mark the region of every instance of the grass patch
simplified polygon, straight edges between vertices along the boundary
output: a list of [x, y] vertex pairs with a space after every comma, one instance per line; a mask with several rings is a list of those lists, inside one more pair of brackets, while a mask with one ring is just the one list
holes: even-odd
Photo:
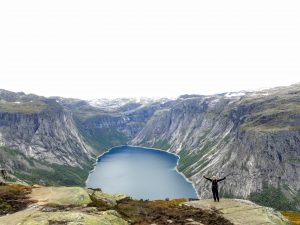
[[74, 167], [67, 165], [52, 164], [48, 162], [32, 159], [34, 158], [29, 158], [18, 150], [2, 146], [0, 148], [0, 163], [4, 164], [8, 161], [12, 161], [14, 166], [12, 171], [14, 176], [30, 184], [36, 184], [51, 185], [55, 186], [59, 185], [72, 186], [85, 186], [85, 182], [90, 171], [93, 167], [92, 162], [88, 162], [81, 167]]
[[232, 223], [227, 220], [218, 213], [207, 210], [181, 205], [179, 205], [187, 200], [184, 199], [174, 199], [176, 200], [164, 201], [166, 200], [148, 201], [138, 201], [132, 200], [122, 203], [118, 204], [115, 208], [124, 219], [132, 221], [132, 224], [146, 225], [147, 224], [170, 224], [166, 221], [172, 221], [172, 224], [186, 224], [188, 219], [196, 222], [200, 222], [204, 224], [215, 225], [219, 224], [228, 225]]
[[222, 198], [234, 199], [238, 197], [236, 196], [232, 193], [226, 192], [222, 190], [224, 189], [221, 189], [220, 192], [220, 196], [222, 196]]
[[199, 222], [210, 225], [217, 225], [221, 224], [226, 225], [231, 225], [233, 224], [221, 216], [219, 212], [191, 207], [187, 206], [181, 204], [187, 201], [187, 199], [161, 200], [156, 200], [152, 201], [146, 200], [136, 200], [128, 199], [120, 202], [115, 206], [110, 206], [100, 199], [95, 199], [94, 197], [93, 202], [90, 206], [96, 207], [100, 210], [110, 210], [108, 209], [116, 210], [125, 220], [130, 221], [130, 224], [138, 225], [159, 224], [171, 224], [167, 221], [172, 221], [172, 224], [188, 224], [188, 219], [195, 222]]
[[10, 156], [14, 156], [12, 157], [22, 154], [19, 150], [9, 148], [5, 146], [0, 146], [0, 151]]
[[46, 104], [41, 101], [25, 102], [18, 103], [12, 102], [0, 101], [0, 111], [3, 112], [11, 112], [30, 113], [35, 113], [40, 112], [46, 108]]
[[103, 152], [115, 146], [124, 145], [128, 142], [129, 138], [124, 134], [118, 131], [117, 129], [113, 128], [101, 128], [96, 126], [98, 125], [94, 124], [86, 124], [78, 119], [75, 119], [77, 126], [77, 127], [81, 134], [84, 138], [87, 143], [100, 152]]
[[229, 132], [224, 138], [223, 141], [227, 144], [229, 141], [231, 136]]
[[84, 165], [83, 168], [64, 165], [52, 164], [45, 162], [45, 163], [51, 170], [46, 170], [38, 168], [34, 168], [29, 171], [31, 172], [23, 172], [19, 171], [14, 174], [19, 178], [31, 184], [39, 184], [57, 186], [63, 185], [64, 186], [85, 186], [85, 182], [89, 173], [93, 166], [89, 165]]
[[269, 131], [279, 131], [290, 130], [294, 131], [296, 130], [300, 130], [299, 124], [297, 122], [300, 116], [300, 102], [296, 99], [289, 96], [285, 98], [287, 96], [278, 97], [273, 98], [268, 98], [260, 101], [250, 102], [245, 105], [245, 107], [250, 109], [247, 113], [245, 122], [241, 125], [241, 129], [245, 131], [250, 130]]
[[171, 145], [167, 142], [169, 141], [163, 140], [161, 140], [157, 142], [153, 145], [153, 148], [162, 149], [162, 150], [166, 150], [170, 149]]
[[271, 186], [263, 188], [265, 189], [262, 190], [264, 191], [251, 193], [248, 199], [260, 205], [275, 208], [273, 209], [284, 211], [293, 211], [297, 210], [297, 205], [298, 201], [296, 200], [289, 200], [283, 193], [280, 188], [275, 188]]
[[31, 193], [31, 187], [27, 186], [19, 185], [0, 185], [0, 215], [4, 215], [8, 213], [13, 213], [21, 210], [26, 208], [30, 203], [34, 203], [32, 201], [28, 199], [27, 194]]
[[290, 221], [291, 221], [292, 225], [300, 225], [300, 212], [284, 211], [282, 211], [281, 214]]
[[300, 158], [298, 158], [294, 156], [289, 156], [288, 158], [288, 162], [295, 163], [300, 163]]
[[196, 163], [197, 163], [198, 167], [202, 162], [203, 164], [204, 160], [200, 160], [204, 157], [203, 156], [210, 152], [212, 148], [215, 144], [215, 142], [207, 141], [207, 143], [201, 148], [202, 149], [196, 152], [198, 153], [189, 153], [188, 151], [184, 150], [182, 150], [179, 154], [180, 158], [179, 160], [178, 169], [181, 171], [187, 172], [186, 169], [188, 167]]

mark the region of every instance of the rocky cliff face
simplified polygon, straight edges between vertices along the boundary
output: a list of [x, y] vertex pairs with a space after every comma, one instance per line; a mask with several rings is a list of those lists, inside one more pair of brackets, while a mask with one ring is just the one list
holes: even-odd
[[177, 100], [172, 106], [154, 115], [139, 134], [130, 142], [136, 145], [157, 146], [157, 143], [165, 143], [164, 146], [168, 146], [168, 151], [174, 152], [180, 155], [179, 168], [195, 185], [201, 198], [210, 196], [209, 184], [203, 179], [203, 175], [209, 176], [216, 175], [220, 177], [228, 175], [226, 180], [221, 187], [222, 195], [243, 197], [244, 198], [259, 195], [263, 189], [273, 187], [282, 193], [275, 197], [293, 206], [297, 205], [300, 189], [300, 129], [299, 125], [300, 119], [300, 89], [298, 85], [287, 88], [282, 88], [253, 93], [248, 93], [236, 96], [232, 95], [200, 96], [186, 96]]
[[74, 115], [73, 117], [80, 132], [84, 138], [84, 140], [100, 152], [102, 152], [114, 146], [122, 145], [126, 144], [142, 130], [146, 123], [156, 111], [163, 108], [173, 101], [166, 99], [160, 99], [156, 100], [148, 99], [117, 99], [113, 100], [101, 99], [90, 101], [84, 101], [76, 99], [53, 98]]
[[84, 142], [75, 125], [72, 115], [54, 100], [36, 96], [25, 95], [24, 93], [14, 93], [2, 90], [0, 94], [1, 99], [0, 106], [0, 135], [1, 153], [0, 151], [1, 166], [9, 170], [21, 173], [25, 172], [29, 177], [33, 169], [39, 168], [42, 171], [52, 171], [52, 165], [82, 168], [91, 163], [95, 154], [94, 150]]
[[2, 112], [0, 114], [0, 127], [1, 141], [2, 145], [15, 149], [18, 149], [27, 156], [36, 159], [48, 161], [52, 163], [56, 163], [61, 164], [65, 163], [73, 166], [78, 165], [82, 162], [88, 160], [92, 155], [91, 149], [82, 141], [73, 121], [72, 116], [67, 112], [63, 111], [63, 109], [58, 107], [55, 111], [49, 108], [37, 113], [30, 113], [22, 114], [24, 113]]
[[46, 98], [30, 94], [9, 92], [11, 91], [0, 90], [0, 166], [13, 172], [17, 177], [27, 181], [50, 184], [84, 185], [85, 180], [98, 154], [114, 146], [125, 144], [141, 130], [148, 119], [152, 116], [156, 109], [161, 108], [164, 101], [159, 100], [143, 99], [138, 101], [134, 99], [100, 100], [88, 101], [73, 99], [67, 99], [58, 97]]

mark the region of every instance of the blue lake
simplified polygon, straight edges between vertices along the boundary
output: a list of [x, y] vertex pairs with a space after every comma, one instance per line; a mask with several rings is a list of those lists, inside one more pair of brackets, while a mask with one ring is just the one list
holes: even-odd
[[196, 193], [191, 183], [186, 180], [176, 169], [176, 165], [179, 158], [172, 154], [165, 152], [152, 149], [126, 146], [113, 148], [98, 158], [95, 169], [90, 174], [86, 182], [86, 187], [97, 188], [101, 188], [104, 192], [113, 194], [118, 193], [123, 193], [138, 199], [147, 199], [184, 198], [197, 198]]

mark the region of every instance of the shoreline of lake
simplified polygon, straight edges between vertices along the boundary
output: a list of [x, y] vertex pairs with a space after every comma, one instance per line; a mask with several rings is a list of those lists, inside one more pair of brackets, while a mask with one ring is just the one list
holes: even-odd
[[180, 156], [174, 153], [170, 152], [169, 151], [155, 148], [141, 146], [127, 145], [119, 145], [121, 146], [116, 146], [109, 149], [98, 156], [95, 161], [93, 171], [92, 169], [89, 173], [89, 175], [85, 183], [86, 185], [87, 186], [91, 177], [91, 173], [92, 174], [95, 172], [97, 165], [100, 161], [102, 157], [104, 157], [108, 154], [112, 153], [113, 150], [116, 150], [124, 148], [134, 148], [146, 150], [156, 151], [161, 152], [167, 155], [173, 156], [176, 158], [176, 162], [174, 168], [175, 172], [183, 178], [185, 182], [189, 183], [191, 185], [194, 192], [197, 198], [199, 199], [199, 195], [196, 188], [195, 187], [194, 183], [187, 178], [183, 173], [178, 170], [179, 160], [180, 160]]

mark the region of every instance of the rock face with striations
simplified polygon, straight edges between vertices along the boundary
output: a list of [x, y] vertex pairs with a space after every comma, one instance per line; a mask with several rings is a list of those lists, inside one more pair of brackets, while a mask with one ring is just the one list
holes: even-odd
[[298, 84], [287, 88], [279, 88], [258, 92], [227, 94], [208, 96], [184, 96], [180, 98], [170, 107], [155, 114], [147, 123], [140, 133], [130, 143], [137, 145], [155, 146], [159, 143], [164, 143], [168, 151], [177, 153], [180, 157], [179, 168], [195, 185], [201, 197], [210, 197], [210, 184], [203, 179], [203, 175], [209, 176], [216, 175], [220, 177], [228, 175], [226, 180], [221, 185], [221, 193], [226, 196], [249, 197], [257, 198], [261, 191], [273, 188], [279, 193], [274, 198], [282, 199], [280, 204], [290, 205], [294, 208], [299, 207], [300, 179], [300, 88]]
[[56, 103], [44, 100], [45, 107], [46, 108], [39, 112], [29, 113], [0, 112], [0, 121], [1, 143], [8, 147], [21, 150], [25, 155], [33, 158], [59, 164], [64, 163], [71, 165], [79, 165], [81, 161], [87, 160], [91, 155], [91, 150], [82, 140], [75, 126], [71, 115]]
[[138, 134], [156, 111], [164, 108], [171, 101], [167, 99], [161, 99], [155, 100], [146, 98], [144, 99], [117, 99], [113, 100], [101, 99], [89, 101], [85, 101], [76, 99], [69, 99], [54, 97], [56, 101], [73, 114], [73, 117], [77, 126], [85, 141], [100, 152], [103, 152], [112, 147], [125, 144]]
[[[71, 113], [67, 111], [59, 104], [54, 100], [32, 95], [26, 95], [23, 93], [15, 93], [1, 90], [0, 95], [0, 163], [4, 167], [10, 171], [31, 173], [31, 168], [38, 168], [44, 171], [51, 171], [51, 164], [82, 168], [82, 166], [91, 163], [96, 152], [88, 145], [83, 140], [75, 124]], [[43, 162], [48, 163], [46, 166]]]

